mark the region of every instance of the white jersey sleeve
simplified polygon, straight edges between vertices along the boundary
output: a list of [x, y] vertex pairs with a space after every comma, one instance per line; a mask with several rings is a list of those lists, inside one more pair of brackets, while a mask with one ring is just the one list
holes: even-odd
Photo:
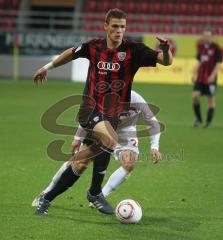
[[134, 91], [131, 91], [131, 107], [133, 107], [137, 110], [136, 111], [140, 113], [140, 115], [145, 122], [147, 123], [148, 127], [148, 133], [150, 137], [151, 143], [151, 149], [157, 149], [158, 151], [159, 147], [160, 131], [160, 125], [158, 121], [149, 107], [149, 106], [143, 97]]
[[78, 140], [83, 141], [87, 134], [87, 132], [82, 128], [80, 124], [79, 125], [74, 137], [74, 140]]

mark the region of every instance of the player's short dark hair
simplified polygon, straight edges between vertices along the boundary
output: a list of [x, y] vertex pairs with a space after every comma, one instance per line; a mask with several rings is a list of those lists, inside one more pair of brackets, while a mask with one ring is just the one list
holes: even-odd
[[107, 13], [105, 17], [105, 21], [108, 25], [109, 23], [111, 18], [124, 19], [126, 19], [126, 14], [123, 10], [116, 8], [114, 9], [110, 9]]

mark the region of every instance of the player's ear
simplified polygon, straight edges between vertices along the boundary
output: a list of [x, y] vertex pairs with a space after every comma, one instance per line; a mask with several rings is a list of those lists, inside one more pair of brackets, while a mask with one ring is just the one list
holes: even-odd
[[104, 26], [104, 30], [107, 31], [108, 27], [108, 25], [105, 21]]

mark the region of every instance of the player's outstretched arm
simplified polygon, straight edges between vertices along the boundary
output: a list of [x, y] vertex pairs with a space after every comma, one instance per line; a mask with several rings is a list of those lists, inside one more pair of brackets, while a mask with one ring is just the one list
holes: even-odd
[[170, 50], [170, 46], [168, 40], [169, 39], [167, 39], [156, 37], [156, 38], [160, 43], [160, 49], [163, 51], [159, 52], [159, 53], [157, 57], [157, 62], [161, 64], [162, 65], [167, 66], [172, 64], [173, 57], [171, 52]]
[[41, 83], [45, 80], [47, 80], [47, 71], [51, 69], [65, 64], [71, 61], [72, 60], [73, 52], [73, 48], [70, 48], [65, 51], [54, 60], [51, 62], [47, 64], [41, 68], [37, 70], [33, 77], [33, 80], [35, 84]]

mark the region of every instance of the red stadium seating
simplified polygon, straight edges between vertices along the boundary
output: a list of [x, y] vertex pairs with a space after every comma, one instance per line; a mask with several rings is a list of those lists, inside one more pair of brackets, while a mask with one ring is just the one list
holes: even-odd
[[[223, 23], [222, 17], [223, 13], [223, 0], [177, 0], [179, 1], [171, 0], [155, 0], [157, 1], [147, 0], [138, 1], [132, 0], [104, 0], [102, 3], [95, 0], [87, 0], [87, 12], [100, 13], [104, 16], [104, 12], [111, 8], [120, 8], [127, 12], [128, 16], [128, 31], [135, 32], [143, 32], [141, 31], [170, 33], [175, 32], [179, 33], [198, 34], [202, 32], [206, 28], [210, 27], [218, 34], [222, 34], [221, 30]], [[90, 18], [86, 17], [85, 21], [89, 24], [92, 24]]]
[[157, 14], [156, 16], [154, 16], [149, 20], [149, 24], [156, 24], [160, 23], [160, 18]]
[[215, 12], [212, 11], [214, 10], [213, 5], [214, 4], [205, 4], [207, 5], [202, 5], [202, 11], [203, 15], [210, 15]]
[[223, 28], [221, 27], [215, 29], [215, 34], [219, 35], [223, 35]]
[[183, 15], [187, 14], [187, 4], [183, 3], [178, 5], [177, 4], [176, 14], [179, 15]]
[[[172, 32], [192, 34], [197, 34], [201, 32], [205, 29], [210, 28], [217, 34], [222, 34], [223, 17], [223, 0], [158, 0], [154, 1], [150, 0], [143, 0], [139, 1], [131, 0], [105, 0], [101, 1], [95, 0], [85, 0], [84, 11], [86, 14], [83, 19], [82, 29], [86, 31], [103, 31], [103, 24], [100, 22], [104, 20], [104, 13], [113, 8], [120, 8], [127, 12], [128, 16], [128, 30], [132, 32], [147, 32], [172, 33]], [[0, 15], [0, 27], [8, 28], [12, 28], [16, 27], [17, 10], [19, 9], [21, 0], [0, 0], [0, 10], [14, 10], [9, 15], [10, 21], [5, 19], [9, 17], [4, 15], [4, 11]], [[46, 3], [51, 2], [55, 2], [63, 4], [63, 1], [57, 0], [58, 1], [50, 0], [33, 0], [29, 2], [42, 2]], [[65, 0], [64, 2], [73, 2], [73, 0]]]
[[153, 13], [156, 14], [160, 14], [162, 9], [162, 6], [160, 2], [156, 2], [151, 6], [153, 6], [152, 10], [153, 8]]
[[101, 11], [106, 12], [110, 9], [110, 5], [109, 1], [101, 1], [103, 2], [98, 2], [98, 6], [97, 7], [98, 11]]
[[135, 13], [135, 12], [137, 8], [137, 3], [135, 1], [131, 1], [127, 4], [126, 8], [127, 6], [127, 12], [131, 13]]
[[17, 10], [19, 7], [21, 0], [0, 0], [0, 8], [2, 9], [13, 10]]
[[88, 1], [87, 6], [87, 12], [95, 12], [97, 8], [97, 2], [95, 1]]
[[20, 0], [11, 0], [11, 5], [13, 9], [18, 9], [20, 4]]
[[125, 4], [121, 4], [123, 3], [120, 1], [116, 1], [114, 4], [114, 8], [117, 8], [122, 9], [123, 8]]
[[167, 3], [165, 10], [164, 9], [165, 14], [171, 14], [169, 15], [174, 14], [175, 14], [175, 4], [173, 3]]
[[141, 7], [141, 13], [143, 14], [147, 14], [150, 12], [150, 8], [151, 9], [149, 4], [145, 2], [142, 2]]
[[201, 10], [200, 5], [199, 3], [197, 3], [193, 4], [193, 7], [191, 9], [191, 13], [196, 16], [199, 15]]
[[11, 29], [16, 27], [17, 13], [17, 11], [20, 5], [21, 0], [0, 0], [0, 28], [2, 28]]
[[169, 25], [164, 25], [163, 29], [162, 27], [162, 32], [165, 33], [173, 33], [174, 31], [173, 27]]

